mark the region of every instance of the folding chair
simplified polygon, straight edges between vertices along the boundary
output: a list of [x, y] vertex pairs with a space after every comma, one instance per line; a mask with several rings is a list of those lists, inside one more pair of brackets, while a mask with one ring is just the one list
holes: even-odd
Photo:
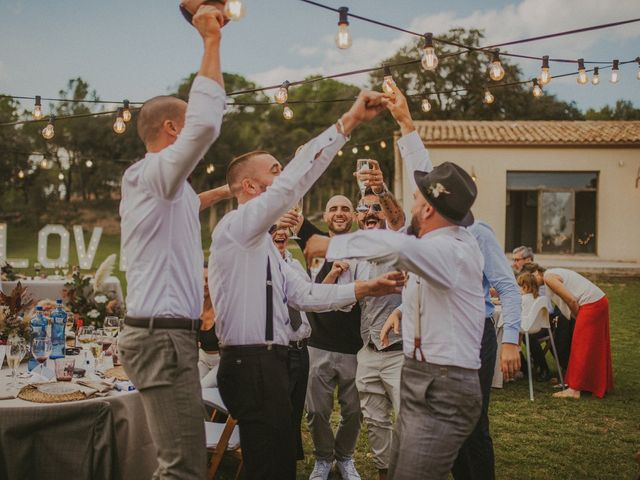
[[[239, 478], [243, 465], [240, 444], [240, 440], [238, 428], [236, 428], [237, 421], [230, 416], [217, 388], [202, 388], [203, 402], [214, 410], [210, 421], [205, 421], [206, 445], [207, 451], [212, 453], [207, 478], [213, 480], [215, 477], [223, 457], [228, 452], [240, 461], [236, 472], [236, 479]], [[227, 415], [226, 423], [221, 423], [213, 422], [218, 413]]]

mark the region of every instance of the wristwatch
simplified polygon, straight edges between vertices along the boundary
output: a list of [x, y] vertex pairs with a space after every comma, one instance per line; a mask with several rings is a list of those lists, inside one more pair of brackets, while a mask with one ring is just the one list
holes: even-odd
[[374, 194], [379, 197], [384, 197], [389, 193], [387, 189], [386, 185], [383, 184], [383, 188], [381, 192], [377, 193], [374, 190]]

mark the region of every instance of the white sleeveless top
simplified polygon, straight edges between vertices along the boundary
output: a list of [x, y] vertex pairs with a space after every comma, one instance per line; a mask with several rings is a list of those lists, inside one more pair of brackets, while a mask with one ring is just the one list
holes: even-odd
[[[604, 297], [605, 293], [593, 283], [581, 275], [571, 270], [560, 268], [546, 269], [545, 277], [549, 274], [555, 274], [562, 278], [563, 283], [565, 287], [577, 300], [579, 306], [596, 302]], [[571, 318], [569, 306], [557, 295], [552, 292], [548, 287], [545, 292], [560, 309], [567, 318]]]

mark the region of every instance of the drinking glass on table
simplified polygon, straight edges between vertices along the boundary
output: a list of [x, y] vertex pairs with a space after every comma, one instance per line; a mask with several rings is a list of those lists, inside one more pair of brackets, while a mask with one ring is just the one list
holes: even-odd
[[7, 346], [7, 361], [8, 365], [11, 369], [11, 375], [12, 379], [8, 386], [13, 387], [17, 385], [16, 379], [17, 369], [20, 363], [26, 354], [28, 350], [26, 342], [23, 338], [19, 338], [10, 342]]
[[111, 337], [115, 337], [119, 332], [119, 318], [116, 316], [106, 316], [104, 322], [103, 327], [105, 332], [107, 336]]
[[91, 345], [91, 351], [96, 361], [96, 365], [101, 363], [104, 351], [111, 346], [112, 339], [107, 336], [104, 329], [96, 329], [95, 332], [94, 341]]
[[32, 354], [38, 363], [37, 367], [33, 369], [32, 373], [36, 373], [46, 378], [48, 378], [56, 374], [44, 365], [51, 354], [52, 350], [52, 345], [50, 337], [41, 338], [33, 338], [31, 345], [31, 350]]
[[362, 172], [363, 173], [368, 173], [369, 170], [371, 170], [371, 165], [369, 159], [358, 159], [356, 169], [356, 177], [359, 188], [360, 189], [361, 197], [365, 196], [366, 187], [365, 182], [358, 173]]
[[62, 266], [62, 272], [65, 278], [68, 276], [69, 270], [69, 265], [68, 263], [64, 263]]
[[95, 328], [92, 326], [83, 326], [79, 334], [78, 339], [80, 341], [82, 349], [90, 349], [90, 344], [94, 343], [95, 339]]
[[[303, 206], [303, 198], [300, 198], [296, 204], [294, 205], [292, 209], [295, 214], [299, 216], [302, 214]], [[290, 232], [291, 234], [289, 238], [291, 240], [300, 240], [300, 238], [297, 234], [293, 229], [294, 228], [290, 228]]]

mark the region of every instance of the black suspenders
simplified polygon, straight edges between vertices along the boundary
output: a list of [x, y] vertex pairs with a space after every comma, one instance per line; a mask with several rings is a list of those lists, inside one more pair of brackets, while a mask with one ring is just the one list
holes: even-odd
[[267, 264], [266, 299], [266, 331], [265, 335], [266, 341], [270, 348], [274, 338], [273, 317], [273, 294], [272, 277], [270, 263], [270, 259], [268, 255]]

